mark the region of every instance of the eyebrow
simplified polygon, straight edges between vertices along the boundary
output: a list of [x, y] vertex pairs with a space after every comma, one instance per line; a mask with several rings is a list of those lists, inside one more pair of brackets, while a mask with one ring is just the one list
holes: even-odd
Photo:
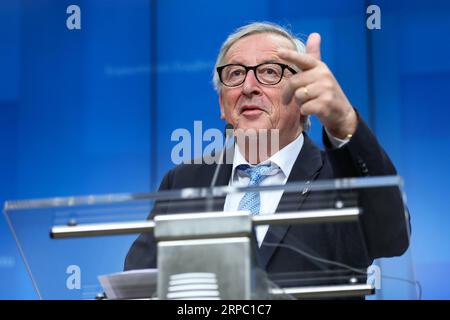
[[[265, 60], [262, 62], [255, 64], [258, 65], [268, 63], [282, 63], [284, 62], [274, 60], [272, 59], [268, 60]], [[244, 64], [239, 62], [236, 62], [232, 60], [227, 64], [234, 64], [243, 65], [248, 66]]]

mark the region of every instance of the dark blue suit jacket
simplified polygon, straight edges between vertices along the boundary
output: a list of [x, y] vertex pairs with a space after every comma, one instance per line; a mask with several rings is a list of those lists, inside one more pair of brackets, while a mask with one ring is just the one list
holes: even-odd
[[[375, 258], [401, 255], [409, 246], [409, 218], [405, 220], [405, 210], [400, 193], [393, 189], [373, 189], [359, 194], [359, 204], [364, 209], [359, 223], [338, 223], [270, 226], [262, 245], [256, 252], [261, 267], [271, 274], [291, 272], [309, 274], [326, 270], [342, 270], [341, 266], [331, 264], [306, 256], [311, 255], [344, 264], [356, 268], [367, 268]], [[323, 133], [324, 144], [328, 147], [322, 152], [306, 134], [303, 146], [288, 178], [288, 182], [350, 177], [395, 175], [396, 171], [392, 163], [366, 124], [360, 119], [357, 129], [349, 143], [338, 149], [332, 148], [325, 133]], [[178, 165], [167, 173], [160, 186], [160, 190], [177, 189], [189, 187], [209, 187], [216, 165], [198, 164]], [[156, 244], [152, 233], [145, 233], [140, 235], [129, 250], [125, 263], [125, 270], [156, 267]], [[321, 201], [319, 193], [311, 192], [304, 194], [300, 192], [295, 196], [297, 210]], [[232, 164], [222, 165], [216, 185], [227, 185], [231, 176]], [[177, 205], [167, 204], [156, 205], [152, 214], [176, 213]], [[283, 211], [283, 207], [292, 207], [292, 196], [285, 193], [280, 201], [277, 212]], [[223, 210], [224, 201], [215, 202], [215, 210]], [[294, 246], [308, 255], [300, 254], [285, 246]]]

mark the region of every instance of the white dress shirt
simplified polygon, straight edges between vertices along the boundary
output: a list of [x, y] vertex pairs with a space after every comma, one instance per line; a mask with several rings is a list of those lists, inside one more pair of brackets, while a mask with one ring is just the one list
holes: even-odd
[[[261, 186], [274, 185], [284, 185], [287, 181], [294, 164], [302, 148], [304, 141], [304, 137], [302, 132], [296, 139], [277, 152], [268, 159], [260, 164], [269, 164], [278, 166], [280, 170], [276, 173], [265, 178], [260, 184]], [[235, 144], [234, 151], [233, 165], [229, 185], [239, 187], [247, 187], [250, 181], [250, 178], [235, 168], [241, 164], [250, 165], [241, 153], [237, 144]], [[260, 215], [274, 214], [277, 208], [283, 194], [283, 190], [278, 191], [268, 191], [260, 192]], [[245, 193], [231, 193], [226, 196], [224, 207], [224, 211], [237, 211], [240, 202]], [[258, 245], [261, 246], [262, 243], [269, 227], [268, 225], [263, 225], [255, 228]], [[329, 138], [334, 147], [340, 148], [347, 143], [349, 139], [344, 140], [333, 137], [327, 132]]]

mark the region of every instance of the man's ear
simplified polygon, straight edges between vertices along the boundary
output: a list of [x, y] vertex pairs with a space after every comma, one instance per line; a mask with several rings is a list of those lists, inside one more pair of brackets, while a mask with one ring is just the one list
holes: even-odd
[[226, 120], [225, 116], [225, 112], [223, 104], [223, 100], [221, 92], [219, 95], [219, 100], [220, 110], [221, 116], [220, 116], [222, 120]]

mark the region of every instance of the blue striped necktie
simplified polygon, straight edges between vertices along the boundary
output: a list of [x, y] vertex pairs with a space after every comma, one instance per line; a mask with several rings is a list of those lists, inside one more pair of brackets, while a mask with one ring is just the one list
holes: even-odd
[[[248, 165], [239, 165], [236, 169], [250, 177], [250, 182], [248, 185], [249, 187], [254, 186], [258, 186], [263, 180], [269, 176], [277, 173], [280, 168], [275, 168], [269, 164], [263, 165], [259, 165], [252, 167]], [[240, 202], [237, 210], [245, 210], [250, 211], [254, 215], [259, 214], [260, 210], [260, 192], [246, 192]]]

